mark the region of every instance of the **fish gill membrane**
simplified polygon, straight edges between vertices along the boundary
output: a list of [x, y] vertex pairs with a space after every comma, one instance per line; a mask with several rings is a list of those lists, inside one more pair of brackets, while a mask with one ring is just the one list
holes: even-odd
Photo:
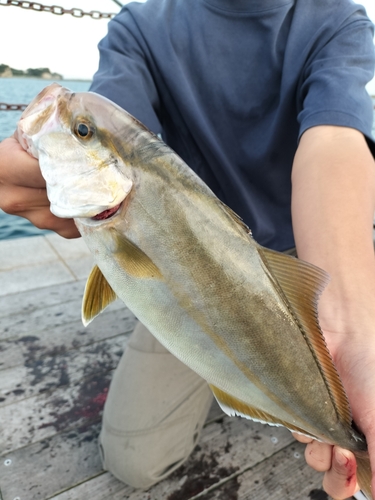
[[363, 492], [371, 499], [371, 469], [365, 439], [353, 425], [349, 403], [318, 324], [317, 301], [329, 278], [325, 272], [301, 260], [261, 247], [252, 237], [250, 231], [236, 214], [221, 202], [204, 183], [173, 151], [128, 113], [107, 99], [94, 93], [75, 93], [55, 83], [45, 88], [31, 103], [21, 116], [17, 133], [22, 147], [39, 160], [41, 171], [45, 179], [52, 212], [59, 217], [72, 217], [96, 262], [87, 282], [82, 307], [82, 316], [85, 326], [118, 296], [165, 347], [208, 382], [218, 402], [227, 414], [241, 416], [273, 425], [282, 425], [293, 431], [351, 450], [357, 458], [357, 478]]

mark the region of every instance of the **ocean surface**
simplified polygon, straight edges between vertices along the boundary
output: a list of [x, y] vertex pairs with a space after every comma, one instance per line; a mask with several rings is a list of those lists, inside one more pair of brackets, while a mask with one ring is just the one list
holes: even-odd
[[[0, 78], [0, 101], [9, 104], [27, 104], [50, 82], [40, 79], [11, 78], [9, 79]], [[0, 210], [0, 240], [39, 235], [45, 232], [38, 229], [33, 226], [26, 220], [22, 218], [8, 215]], [[13, 134], [19, 119], [22, 113], [19, 111], [0, 111], [0, 141]], [[64, 80], [61, 84], [75, 91], [88, 91], [90, 84], [88, 81], [74, 81]], [[375, 138], [375, 108], [374, 111], [374, 121], [373, 134]], [[375, 107], [375, 98], [373, 98], [374, 105]]]

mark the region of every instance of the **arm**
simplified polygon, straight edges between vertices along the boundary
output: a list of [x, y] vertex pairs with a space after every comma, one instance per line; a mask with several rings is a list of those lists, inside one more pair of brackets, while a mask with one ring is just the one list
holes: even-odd
[[[330, 126], [318, 126], [309, 129], [303, 134], [295, 157], [292, 174], [292, 218], [298, 256], [324, 269], [331, 275], [331, 281], [321, 298], [319, 305], [319, 318], [329, 348], [348, 394], [355, 421], [367, 437], [373, 472], [375, 469], [375, 336], [375, 261], [372, 234], [375, 205], [375, 164], [363, 135], [354, 129]], [[325, 490], [336, 498], [346, 498], [356, 491], [356, 482], [349, 480], [353, 473], [354, 458], [351, 453], [314, 442], [307, 446], [306, 453], [307, 462], [318, 470], [327, 471], [324, 481]], [[340, 463], [340, 456], [346, 457]]]

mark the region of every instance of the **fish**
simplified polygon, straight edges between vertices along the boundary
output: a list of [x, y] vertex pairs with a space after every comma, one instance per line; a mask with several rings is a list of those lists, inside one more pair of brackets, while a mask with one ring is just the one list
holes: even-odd
[[357, 476], [361, 488], [371, 500], [371, 471], [366, 441], [353, 422], [347, 396], [326, 344], [318, 319], [317, 304], [329, 278], [324, 271], [302, 260], [266, 248], [258, 244], [240, 217], [224, 204], [179, 156], [141, 123], [113, 102], [93, 92], [76, 93], [55, 83], [39, 93], [23, 113], [18, 124], [17, 137], [23, 148], [39, 161], [52, 211], [56, 216], [72, 218], [96, 261], [88, 278], [82, 303], [82, 319], [85, 326], [118, 297], [168, 350], [207, 381], [219, 404], [228, 415], [237, 415], [272, 425], [283, 426], [293, 431], [353, 451], [357, 460]]

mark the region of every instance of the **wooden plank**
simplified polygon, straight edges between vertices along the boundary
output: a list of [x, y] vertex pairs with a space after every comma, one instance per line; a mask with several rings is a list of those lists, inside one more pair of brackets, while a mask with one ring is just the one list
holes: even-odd
[[42, 394], [22, 401], [16, 404], [3, 407], [0, 412], [0, 456], [5, 456], [17, 449], [47, 438], [63, 430], [84, 425], [88, 422], [100, 419], [111, 378], [112, 372], [104, 373], [98, 372], [94, 375], [84, 380], [69, 390], [65, 387], [59, 388], [49, 395]]
[[124, 333], [129, 333], [134, 330], [135, 320], [134, 315], [120, 302], [109, 307], [101, 314], [85, 329], [79, 317], [74, 321], [53, 327], [41, 325], [41, 329], [26, 333], [22, 333], [9, 339], [0, 342], [0, 375], [2, 369], [8, 369], [20, 365], [28, 366], [32, 362], [52, 355], [59, 352], [77, 348]]
[[245, 464], [256, 464], [294, 441], [290, 433], [284, 429], [278, 428], [273, 428], [243, 419], [225, 417], [219, 422], [214, 422], [203, 429], [200, 442], [187, 462], [168, 478], [146, 491], [136, 490], [115, 480], [108, 473], [97, 476], [53, 497], [53, 500], [81, 500], [86, 497], [92, 500], [118, 500], [122, 499], [135, 500], [163, 499], [178, 500], [187, 500], [206, 485], [211, 485], [236, 470], [240, 470]]
[[[167, 479], [156, 485], [145, 493], [120, 483], [109, 474], [100, 475], [101, 469], [96, 443], [99, 426], [93, 426], [82, 429], [72, 429], [8, 454], [3, 460], [11, 460], [12, 465], [0, 470], [4, 500], [13, 500], [16, 496], [30, 500], [80, 500], [88, 498], [92, 500], [112, 500], [127, 499], [136, 500], [168, 498], [182, 500], [186, 499], [198, 490], [217, 481], [248, 464], [254, 465], [288, 445], [293, 439], [290, 433], [284, 429], [273, 428], [241, 419], [225, 417], [219, 422], [214, 422], [203, 429], [200, 442], [187, 462]], [[111, 487], [111, 495], [107, 494]]]
[[69, 283], [77, 279], [70, 269], [60, 259], [53, 262], [47, 262], [32, 266], [23, 266], [5, 271], [0, 271], [0, 280], [1, 284], [0, 291], [0, 296], [4, 296], [11, 294], [21, 293], [28, 290], [35, 290], [39, 288], [65, 283]]
[[[189, 500], [284, 500], [333, 500], [322, 489], [323, 474], [314, 470], [307, 465], [304, 459], [304, 445], [295, 441], [267, 459], [246, 471], [242, 472], [236, 477], [212, 491], [207, 491], [189, 498]], [[178, 496], [167, 500], [177, 500]], [[352, 496], [350, 500], [356, 500]]]
[[196, 500], [200, 499], [209, 500], [235, 499], [242, 500], [286, 500], [328, 500], [328, 496], [322, 489], [322, 474], [315, 471], [308, 466], [304, 459], [304, 444], [293, 442], [288, 446], [282, 449], [269, 458], [251, 467], [247, 466], [233, 475], [232, 479], [211, 490], [206, 490], [190, 498]]
[[[115, 494], [119, 493], [124, 490], [125, 485], [114, 477], [108, 472], [102, 472], [97, 476], [74, 487], [56, 496], [51, 497], [51, 500], [81, 500], [85, 499], [96, 500], [106, 500], [113, 499]], [[127, 486], [126, 488], [130, 493], [135, 490]], [[148, 494], [147, 492], [148, 498], [153, 498]]]
[[56, 234], [50, 233], [44, 236], [45, 239], [68, 268], [77, 279], [87, 278], [93, 266], [94, 261], [93, 257], [83, 239], [81, 238], [72, 240], [68, 240]]
[[56, 235], [49, 234], [44, 236], [31, 237], [19, 240], [5, 240], [0, 242], [2, 258], [0, 262], [0, 274], [2, 286], [0, 290], [0, 296], [31, 290], [35, 290], [49, 285], [67, 283], [88, 277], [93, 264], [93, 258], [83, 240], [66, 240]]
[[0, 384], [0, 408], [10, 404], [14, 405], [23, 400], [42, 393], [46, 395], [56, 389], [65, 386], [68, 392], [72, 386], [79, 384], [81, 379], [87, 376], [88, 368], [102, 372], [113, 370], [117, 365], [129, 335], [124, 334], [74, 350], [66, 350], [63, 345], [58, 349], [49, 351], [55, 355], [37, 357], [36, 359], [30, 357], [24, 365], [1, 371]]
[[25, 267], [32, 268], [39, 265], [43, 265], [47, 263], [58, 261], [58, 256], [55, 250], [48, 243], [43, 236], [34, 236], [21, 240], [15, 239], [1, 240], [0, 244], [2, 257], [0, 263], [0, 272]]
[[[207, 488], [213, 486], [234, 474], [263, 461], [295, 440], [290, 432], [283, 428], [271, 427], [244, 419], [224, 417], [220, 430], [221, 434], [210, 440], [209, 447], [206, 446], [206, 436], [203, 436], [200, 444], [201, 449], [166, 481], [157, 485], [153, 489], [151, 498], [165, 498], [169, 500], [186, 500], [192, 498]], [[145, 500], [140, 491], [127, 497], [121, 493], [114, 495], [114, 500], [119, 500], [123, 498], [128, 498], [132, 500]], [[229, 500], [237, 497], [223, 496], [222, 499]], [[211, 433], [218, 429], [213, 424]]]
[[0, 297], [0, 317], [12, 315], [17, 315], [21, 312], [28, 313], [36, 309], [43, 309], [49, 306], [82, 299], [86, 280], [74, 281], [67, 283], [22, 292], [15, 294], [10, 294]]
[[[64, 324], [79, 320], [81, 317], [81, 300], [73, 300], [75, 301], [64, 302], [43, 308], [39, 308], [29, 311], [21, 311], [16, 315], [4, 316], [0, 318], [0, 342], [10, 338], [18, 337], [24, 335], [29, 335], [33, 332], [49, 329], [53, 332], [53, 329]], [[120, 301], [116, 301], [111, 306], [112, 310], [124, 308], [124, 304]]]
[[[62, 433], [24, 448], [17, 450], [10, 454], [0, 462], [1, 489], [4, 500], [13, 500], [18, 497], [22, 500], [45, 500], [55, 493], [63, 490], [70, 486], [78, 483], [83, 479], [100, 473], [102, 469], [96, 441], [101, 425], [97, 423], [72, 430]], [[6, 460], [9, 465], [4, 465]]]

